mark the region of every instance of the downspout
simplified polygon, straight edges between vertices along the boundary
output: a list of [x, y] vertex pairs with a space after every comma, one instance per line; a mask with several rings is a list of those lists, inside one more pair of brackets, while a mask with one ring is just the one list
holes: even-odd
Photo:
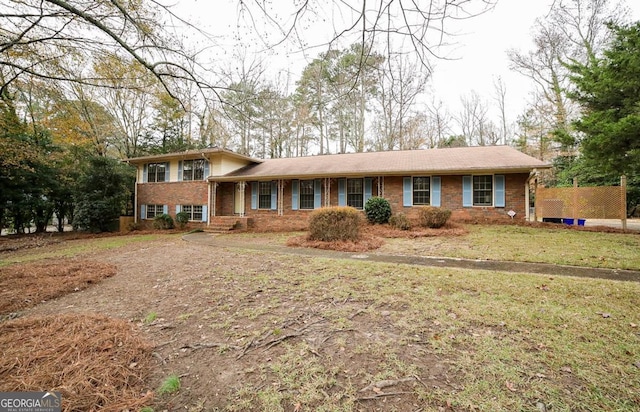
[[527, 221], [531, 221], [530, 210], [530, 183], [531, 179], [537, 176], [537, 169], [533, 169], [530, 173], [528, 177], [525, 182], [525, 217]]
[[207, 190], [208, 188], [207, 197], [207, 216], [206, 223], [208, 227], [210, 224], [210, 217], [212, 212], [211, 205], [211, 187], [212, 183], [207, 180]]
[[[208, 180], [209, 176], [204, 176], [204, 177], [207, 182], [207, 214], [206, 225], [209, 226], [210, 224], [210, 218], [212, 213], [211, 196], [211, 185], [212, 183]], [[204, 160], [208, 163], [209, 163], [209, 174], [211, 174], [211, 167], [209, 159], [207, 158], [203, 152], [201, 152], [201, 155]]]
[[138, 210], [137, 206], [138, 202], [138, 193], [137, 195], [138, 189], [139, 169], [139, 165], [136, 164], [136, 177], [134, 187], [134, 202], [133, 206], [134, 210], [134, 221], [137, 225], [138, 221]]

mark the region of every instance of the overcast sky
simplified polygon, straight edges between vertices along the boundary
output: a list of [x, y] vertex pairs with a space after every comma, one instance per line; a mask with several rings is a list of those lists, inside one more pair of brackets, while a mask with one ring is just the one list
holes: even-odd
[[[523, 111], [531, 86], [527, 78], [510, 70], [507, 55], [507, 49], [531, 50], [532, 46], [531, 35], [535, 19], [548, 13], [552, 0], [499, 0], [494, 9], [484, 14], [462, 22], [459, 27], [448, 27], [459, 34], [451, 40], [457, 44], [447, 53], [453, 60], [436, 60], [432, 62], [435, 68], [432, 78], [432, 93], [446, 104], [453, 114], [460, 110], [460, 97], [474, 90], [487, 100], [491, 99], [494, 93], [494, 82], [498, 76], [506, 83], [508, 114], [512, 122]], [[248, 34], [236, 38], [228, 34], [237, 30], [237, 0], [178, 0], [174, 10], [197, 25], [219, 35], [220, 46], [211, 49], [216, 59], [225, 60], [232, 56], [239, 43], [261, 49], [261, 39]], [[266, 65], [273, 70], [290, 70], [292, 81], [297, 80], [306, 63], [325, 49], [310, 49], [305, 53], [285, 51], [281, 48], [274, 52], [261, 54]], [[323, 38], [330, 38], [332, 32], [318, 33], [317, 28], [309, 27], [306, 32], [310, 34], [310, 42], [323, 43]], [[631, 20], [640, 20], [640, 1], [634, 0], [627, 3], [632, 12]], [[320, 16], [330, 20], [332, 16]], [[274, 0], [274, 5], [283, 0]]]

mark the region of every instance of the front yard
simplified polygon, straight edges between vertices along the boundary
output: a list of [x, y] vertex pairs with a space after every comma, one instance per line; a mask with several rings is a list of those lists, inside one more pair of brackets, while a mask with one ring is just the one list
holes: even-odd
[[[285, 244], [290, 234], [253, 234], [229, 235], [226, 248], [184, 242], [179, 235], [151, 235], [71, 241], [0, 253], [1, 276], [28, 265], [62, 266], [83, 260], [116, 266], [118, 273], [86, 288], [74, 286], [70, 293], [20, 310], [20, 319], [0, 322], [0, 332], [5, 333], [15, 322], [61, 314], [82, 316], [92, 313], [129, 321], [135, 334], [149, 343], [147, 357], [152, 361], [131, 409], [145, 403], [155, 410], [225, 411], [350, 411], [493, 411], [634, 410], [640, 402], [640, 283], [375, 263], [342, 259], [278, 254], [238, 248], [243, 242]], [[506, 226], [467, 226], [468, 235], [411, 239], [388, 239], [376, 253], [412, 254], [531, 261], [618, 268], [640, 269], [640, 236]], [[45, 389], [8, 387], [7, 382], [20, 381], [14, 361], [0, 365], [0, 391]], [[158, 388], [170, 377], [179, 379], [180, 388], [160, 394]], [[53, 372], [66, 398], [64, 376]], [[123, 406], [114, 401], [110, 410], [121, 410]], [[129, 361], [123, 368], [136, 369]], [[146, 391], [156, 391], [154, 400]], [[112, 368], [119, 368], [114, 357]]]

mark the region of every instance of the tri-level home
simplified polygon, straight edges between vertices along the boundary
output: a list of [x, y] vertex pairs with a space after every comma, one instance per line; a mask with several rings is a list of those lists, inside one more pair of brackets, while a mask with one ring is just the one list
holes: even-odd
[[318, 208], [330, 206], [350, 206], [361, 210], [371, 196], [385, 197], [390, 203], [393, 213], [403, 212], [409, 216], [415, 215], [420, 206], [428, 205], [449, 208], [457, 218], [507, 218], [524, 219], [528, 217], [529, 183], [539, 169], [549, 169], [550, 165], [507, 146], [487, 146], [455, 148], [339, 154], [277, 159], [256, 159], [219, 148], [211, 148], [127, 159], [137, 170], [135, 201], [135, 220], [144, 226], [150, 225], [156, 215], [166, 213], [174, 217], [179, 212], [187, 212], [192, 225], [223, 227], [252, 227], [263, 230], [306, 228], [309, 213]]

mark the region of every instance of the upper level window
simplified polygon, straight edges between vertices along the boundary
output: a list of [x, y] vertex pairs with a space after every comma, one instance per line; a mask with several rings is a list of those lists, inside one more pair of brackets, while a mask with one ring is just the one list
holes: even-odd
[[473, 206], [492, 206], [493, 202], [493, 176], [489, 175], [481, 175], [477, 176], [473, 176]]
[[167, 171], [166, 163], [149, 163], [147, 166], [147, 182], [162, 182], [166, 181], [166, 177]]
[[314, 209], [314, 180], [300, 180], [299, 185], [299, 191], [300, 209]]
[[183, 163], [183, 181], [198, 180], [204, 180], [205, 160], [203, 159], [195, 159], [193, 160], [185, 160]]
[[430, 177], [413, 177], [413, 205], [430, 205]]
[[266, 182], [259, 182], [259, 190], [258, 209], [271, 209], [271, 187], [272, 183], [268, 181]]
[[347, 179], [347, 205], [353, 207], [357, 209], [363, 209], [363, 202], [364, 198], [363, 191], [363, 179]]

